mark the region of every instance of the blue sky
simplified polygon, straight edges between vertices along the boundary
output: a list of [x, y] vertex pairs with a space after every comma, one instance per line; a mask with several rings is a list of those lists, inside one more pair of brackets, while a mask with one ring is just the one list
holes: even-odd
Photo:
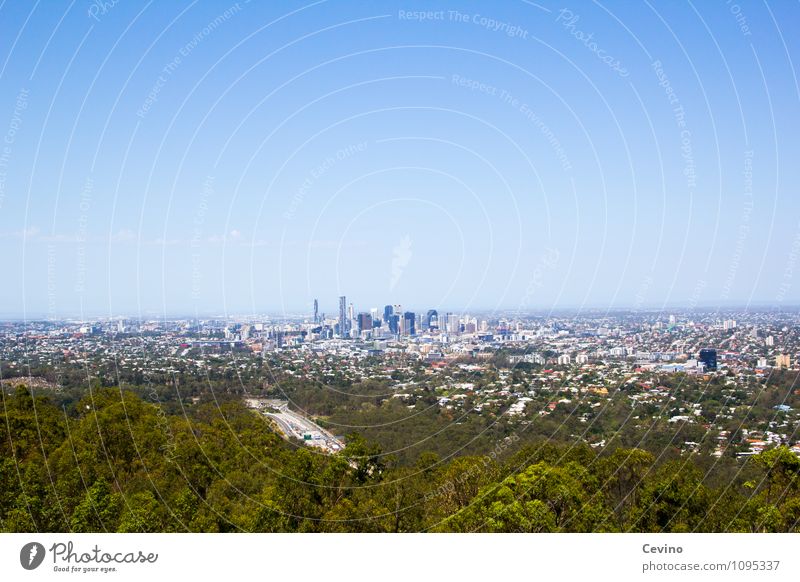
[[0, 316], [304, 312], [318, 296], [321, 310], [334, 313], [338, 294], [346, 294], [360, 309], [397, 302], [414, 309], [521, 309], [760, 305], [784, 306], [800, 304], [800, 247], [798, 42], [791, 25], [800, 21], [797, 3], [714, 3], [350, 2], [191, 3], [87, 2], [68, 3], [5, 1], [0, 7], [0, 247], [5, 265], [0, 294]]

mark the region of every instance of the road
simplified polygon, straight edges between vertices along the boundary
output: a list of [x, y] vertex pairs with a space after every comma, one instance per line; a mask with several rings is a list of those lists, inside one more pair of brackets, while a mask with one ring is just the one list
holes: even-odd
[[344, 443], [311, 420], [288, 409], [288, 403], [283, 403], [275, 407], [280, 412], [264, 412], [265, 415], [275, 421], [281, 431], [287, 436], [302, 440], [306, 445], [318, 447], [330, 453], [338, 451], [344, 448]]

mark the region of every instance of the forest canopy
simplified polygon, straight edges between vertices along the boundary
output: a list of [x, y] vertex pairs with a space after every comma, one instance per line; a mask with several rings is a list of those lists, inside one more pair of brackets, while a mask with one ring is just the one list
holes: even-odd
[[95, 387], [69, 410], [21, 386], [3, 394], [0, 423], [0, 530], [7, 532], [420, 532], [792, 532], [800, 522], [800, 459], [785, 447], [773, 448], [742, 462], [736, 471], [720, 477], [715, 466], [700, 465], [693, 455], [665, 459], [637, 447], [600, 451], [587, 446], [543, 440], [488, 454], [444, 458], [433, 452], [421, 452], [409, 463], [382, 451], [380, 446], [357, 434], [348, 435], [346, 449], [332, 456], [280, 438], [265, 418], [237, 401], [207, 402], [184, 414], [172, 413], [128, 390]]

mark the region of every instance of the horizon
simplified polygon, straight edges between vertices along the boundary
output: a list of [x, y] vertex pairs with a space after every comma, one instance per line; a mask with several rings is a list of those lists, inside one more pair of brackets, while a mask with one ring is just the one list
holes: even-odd
[[[523, 310], [515, 308], [478, 308], [462, 309], [450, 307], [403, 307], [403, 311], [410, 311], [416, 313], [425, 313], [431, 308], [441, 313], [452, 313], [462, 315], [489, 315], [526, 317], [527, 316], [554, 316], [565, 313], [579, 315], [583, 313], [594, 316], [601, 315], [605, 316], [639, 314], [644, 315], [715, 314], [782, 313], [792, 313], [800, 311], [800, 303], [783, 305], [759, 304], [746, 305], [733, 304], [720, 306], [706, 305], [676, 305], [656, 306], [652, 305], [607, 307], [599, 306], [568, 306], [548, 308], [527, 308]], [[95, 312], [64, 314], [52, 316], [46, 313], [20, 314], [4, 314], [0, 311], [0, 323], [15, 322], [53, 322], [98, 320], [141, 319], [148, 318], [170, 320], [271, 317], [276, 318], [292, 318], [313, 317], [313, 308], [306, 311], [298, 310], [288, 310], [284, 312], [265, 310], [250, 312], [229, 312], [207, 311], [195, 313], [144, 311], [140, 313], [121, 312], [113, 314]], [[324, 315], [329, 319], [337, 319], [339, 308], [328, 310], [319, 309], [320, 316]], [[385, 305], [373, 306], [363, 308], [355, 308], [356, 313], [367, 312], [377, 307], [380, 316]]]
[[[66, 11], [61, 22], [48, 12], [16, 4], [3, 7], [0, 44], [10, 55], [0, 70], [0, 242], [10, 275], [0, 288], [0, 304], [6, 314], [136, 313], [302, 311], [314, 298], [314, 289], [333, 289], [359, 306], [376, 297], [402, 297], [409, 305], [451, 305], [463, 310], [622, 308], [629, 306], [799, 304], [800, 288], [794, 281], [800, 252], [800, 179], [797, 107], [800, 90], [792, 64], [795, 40], [774, 34], [772, 11], [750, 11], [746, 35], [729, 12], [709, 6], [607, 4], [570, 8], [520, 3], [487, 7], [447, 1], [428, 16], [410, 6], [303, 3], [139, 7], [119, 2], [99, 12]], [[775, 17], [791, 20], [798, 7], [778, 4]], [[678, 42], [674, 33], [692, 25], [701, 28]], [[623, 12], [636, 34], [616, 16]]]

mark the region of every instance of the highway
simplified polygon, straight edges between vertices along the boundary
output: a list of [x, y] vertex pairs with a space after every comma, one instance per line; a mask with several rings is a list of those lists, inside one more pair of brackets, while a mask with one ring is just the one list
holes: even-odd
[[288, 403], [282, 403], [275, 407], [279, 412], [265, 412], [264, 414], [275, 422], [283, 434], [288, 437], [293, 437], [302, 441], [307, 445], [320, 448], [330, 453], [336, 452], [344, 448], [344, 443], [311, 420], [288, 409]]

